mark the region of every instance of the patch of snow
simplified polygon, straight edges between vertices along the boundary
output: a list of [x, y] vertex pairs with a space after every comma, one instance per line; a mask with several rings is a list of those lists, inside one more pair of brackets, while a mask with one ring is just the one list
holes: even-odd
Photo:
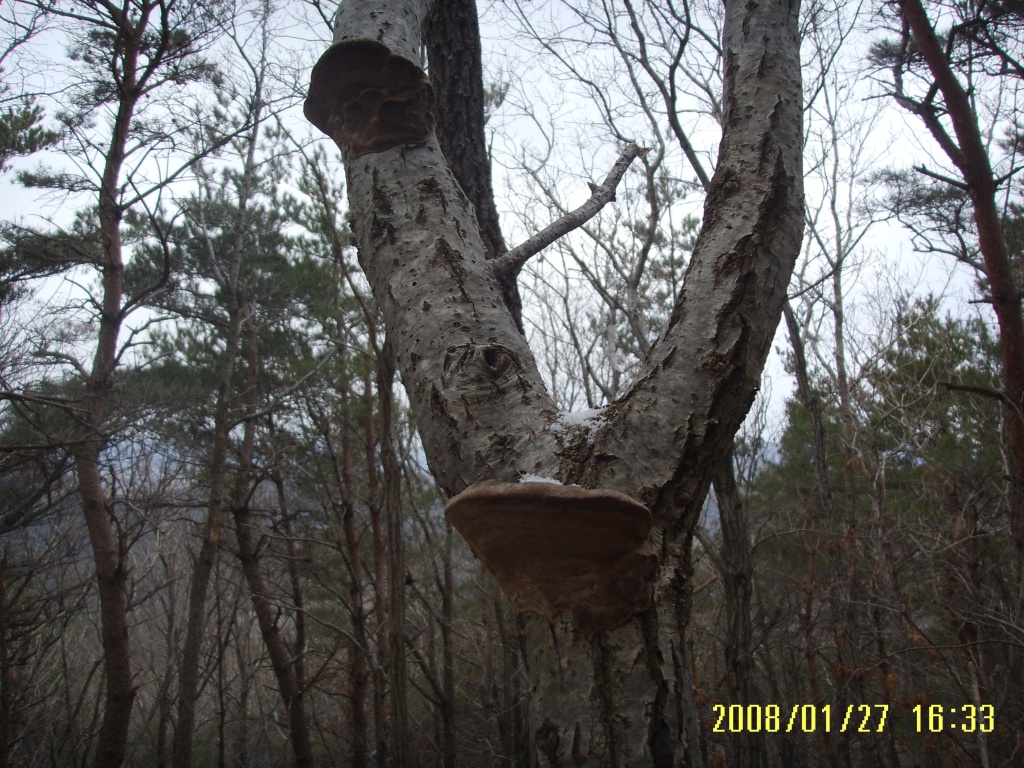
[[563, 412], [559, 416], [559, 422], [567, 426], [591, 426], [591, 423], [599, 421], [603, 419], [604, 408], [599, 408], [595, 409], [589, 409], [568, 413]]
[[520, 483], [535, 482], [545, 483], [557, 485], [562, 485], [561, 481], [553, 478], [544, 477], [537, 475], [527, 473], [518, 479]]
[[592, 443], [598, 429], [602, 426], [605, 419], [604, 415], [605, 407], [594, 409], [588, 409], [572, 412], [562, 412], [550, 426], [549, 431], [557, 433], [563, 433], [575, 427], [585, 429], [587, 441]]

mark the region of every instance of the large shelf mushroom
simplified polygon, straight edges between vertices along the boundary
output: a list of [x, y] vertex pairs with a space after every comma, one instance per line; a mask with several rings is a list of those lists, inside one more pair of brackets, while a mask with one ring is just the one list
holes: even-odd
[[517, 612], [534, 612], [549, 619], [558, 613], [569, 612], [580, 627], [598, 631], [616, 626], [649, 607], [651, 584], [658, 561], [648, 542], [653, 517], [645, 506], [619, 492], [540, 482], [507, 483], [490, 481], [473, 485], [447, 502], [445, 516], [464, 538], [497, 581]]
[[427, 78], [421, 69], [406, 58], [393, 54], [388, 47], [374, 40], [358, 38], [338, 42], [326, 51], [313, 68], [309, 91], [304, 106], [304, 114], [311, 123], [335, 140], [339, 147], [347, 145], [352, 158], [397, 146], [424, 143], [433, 132], [433, 97]]

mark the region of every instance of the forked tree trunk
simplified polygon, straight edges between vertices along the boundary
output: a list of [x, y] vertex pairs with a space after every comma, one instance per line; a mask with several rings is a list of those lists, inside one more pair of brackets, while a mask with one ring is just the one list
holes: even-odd
[[[380, 304], [433, 474], [449, 495], [485, 480], [514, 482], [527, 473], [557, 478], [567, 484], [619, 491], [641, 502], [654, 516], [651, 545], [661, 561], [657, 573], [630, 572], [633, 594], [652, 595], [605, 623], [587, 625], [558, 609], [527, 615], [527, 653], [532, 689], [530, 727], [543, 765], [675, 766], [700, 764], [693, 731], [690, 671], [680, 639], [689, 619], [689, 549], [692, 530], [711, 479], [753, 399], [783, 302], [803, 230], [801, 107], [797, 2], [778, 0], [758, 4], [727, 0], [723, 43], [726, 63], [725, 130], [705, 209], [704, 226], [667, 328], [629, 391], [606, 410], [590, 440], [580, 427], [554, 428], [559, 415], [500, 291], [499, 262], [488, 261], [473, 210], [451, 173], [434, 136], [431, 94], [418, 62], [426, 0], [343, 3], [336, 21], [335, 42], [314, 70], [306, 115], [337, 142], [344, 154], [352, 222], [362, 266]], [[588, 533], [597, 538], [615, 535], [596, 525]]]

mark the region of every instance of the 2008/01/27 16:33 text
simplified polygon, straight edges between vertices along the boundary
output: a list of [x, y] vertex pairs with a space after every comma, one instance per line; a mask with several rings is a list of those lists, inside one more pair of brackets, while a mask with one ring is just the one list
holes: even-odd
[[[842, 708], [829, 705], [800, 704], [791, 706], [785, 714], [782, 706], [776, 704], [760, 705], [716, 704], [711, 708], [716, 717], [713, 731], [717, 733], [759, 732], [772, 733], [810, 733], [822, 731], [826, 733], [883, 732], [889, 724], [890, 704], [849, 704]], [[911, 708], [912, 718], [908, 723], [918, 732], [936, 733], [950, 731], [990, 733], [995, 730], [995, 707], [990, 704], [949, 707], [938, 704], [924, 705], [918, 704]]]

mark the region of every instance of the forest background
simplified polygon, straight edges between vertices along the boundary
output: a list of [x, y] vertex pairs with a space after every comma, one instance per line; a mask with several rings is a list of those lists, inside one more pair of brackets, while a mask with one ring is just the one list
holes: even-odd
[[[386, 347], [378, 309], [355, 261], [338, 152], [299, 117], [313, 63], [328, 44], [334, 8], [316, 3], [6, 2], [0, 5], [0, 165], [5, 179], [0, 291], [0, 765], [372, 765], [521, 766], [536, 764], [519, 621], [466, 546], [447, 523]], [[948, 110], [895, 5], [815, 0], [801, 8], [807, 206], [804, 245], [777, 340], [778, 364], [734, 445], [734, 482], [717, 482], [694, 542], [691, 622], [685, 638], [700, 747], [690, 764], [819, 766], [1018, 765], [1024, 746], [1024, 601], [1020, 523], [1015, 520], [1002, 360], [968, 187], [948, 153]], [[557, 404], [584, 427], [625, 390], [670, 316], [695, 239], [722, 129], [721, 8], [715, 3], [481, 3], [487, 140], [504, 243], [514, 245], [585, 200], [630, 141], [652, 149], [625, 175], [613, 204], [529, 263], [520, 277], [523, 327]], [[965, 88], [997, 180], [997, 202], [1020, 296], [1024, 236], [1019, 199], [1022, 9], [1011, 3], [928, 3], [948, 61]], [[825, 708], [889, 707], [885, 728], [825, 733]], [[936, 720], [933, 705], [961, 714]]]

